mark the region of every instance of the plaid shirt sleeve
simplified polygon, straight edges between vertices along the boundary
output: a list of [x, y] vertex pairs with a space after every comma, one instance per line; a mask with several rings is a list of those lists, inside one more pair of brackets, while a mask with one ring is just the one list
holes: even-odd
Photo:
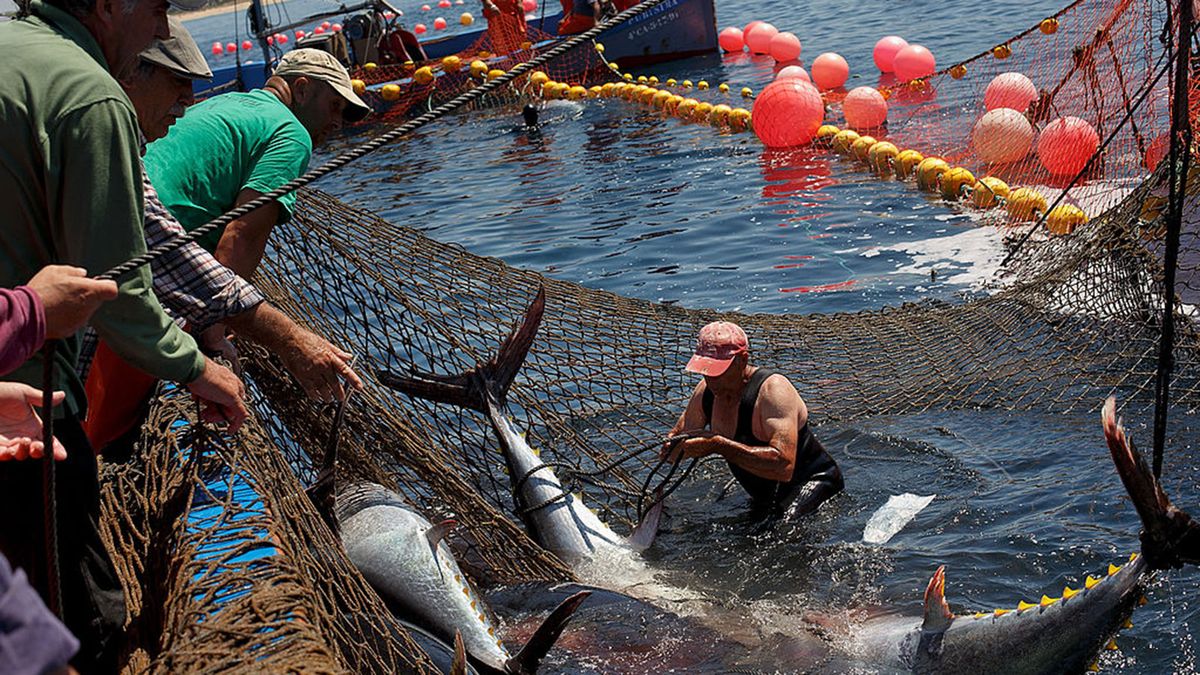
[[[153, 263], [154, 290], [160, 301], [173, 315], [186, 321], [194, 331], [203, 330], [229, 317], [246, 312], [265, 300], [264, 296], [252, 285], [221, 264], [208, 252], [194, 242], [184, 245]], [[186, 230], [164, 207], [143, 169], [143, 180], [145, 196], [145, 234], [147, 249], [152, 248], [184, 234]]]

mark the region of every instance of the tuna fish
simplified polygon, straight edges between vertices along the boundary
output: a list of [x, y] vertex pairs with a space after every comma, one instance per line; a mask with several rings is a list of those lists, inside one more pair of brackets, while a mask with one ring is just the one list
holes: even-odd
[[342, 542], [348, 557], [396, 614], [428, 630], [440, 640], [451, 642], [459, 636], [472, 663], [482, 672], [522, 674], [535, 672], [537, 665], [561, 634], [572, 614], [589, 595], [586, 591], [575, 594], [563, 601], [545, 620], [521, 651], [512, 656], [497, 635], [489, 609], [458, 566], [450, 550], [442, 540], [455, 524], [451, 519], [434, 525], [414, 510], [400, 495], [377, 484], [357, 483], [338, 490], [335, 507]]
[[[1110, 565], [1106, 574], [1096, 578], [1089, 575], [1081, 588], [1065, 588], [1059, 597], [1044, 596], [1037, 602], [1021, 602], [1014, 608], [959, 615], [952, 613], [945, 599], [945, 568], [938, 568], [927, 586], [923, 617], [886, 616], [869, 620], [851, 632], [852, 650], [862, 661], [902, 672], [923, 673], [952, 673], [977, 672], [1022, 674], [1080, 672], [1094, 663], [1098, 654], [1123, 625], [1142, 596], [1142, 585], [1152, 566], [1145, 555], [1133, 554], [1125, 566]], [[1177, 541], [1187, 528], [1182, 525], [1187, 516], [1174, 509], [1115, 419], [1115, 402], [1110, 397], [1102, 411], [1103, 430], [1116, 466], [1153, 541]], [[1156, 548], [1161, 554], [1166, 545]]]
[[408, 376], [382, 371], [377, 374], [381, 383], [413, 396], [464, 407], [483, 412], [496, 433], [507, 467], [517, 511], [521, 514], [532, 537], [542, 546], [573, 566], [597, 559], [631, 558], [632, 554], [650, 546], [656, 533], [661, 513], [661, 503], [654, 505], [628, 539], [620, 537], [584, 503], [581, 496], [566, 491], [552, 468], [544, 464], [505, 412], [505, 400], [508, 389], [523, 363], [544, 313], [545, 295], [541, 288], [525, 314], [522, 324], [509, 335], [493, 360], [470, 371], [452, 376], [444, 376], [415, 372]]

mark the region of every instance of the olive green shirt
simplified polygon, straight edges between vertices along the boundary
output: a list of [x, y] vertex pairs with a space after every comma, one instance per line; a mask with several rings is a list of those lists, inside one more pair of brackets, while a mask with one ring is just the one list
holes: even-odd
[[[24, 284], [43, 266], [56, 263], [80, 266], [94, 276], [144, 251], [143, 200], [136, 115], [131, 103], [110, 74], [98, 43], [77, 20], [62, 11], [35, 0], [31, 1], [31, 17], [0, 23], [0, 206], [0, 288]], [[144, 266], [121, 282], [119, 298], [103, 305], [90, 321], [101, 337], [122, 359], [158, 378], [188, 383], [201, 375], [205, 362], [193, 339], [166, 317], [153, 292], [150, 267]], [[81, 339], [78, 334], [60, 342], [56, 366], [57, 388], [67, 391], [66, 412], [79, 415], [87, 408], [82, 384], [74, 372]], [[39, 354], [5, 378], [41, 386], [43, 369]]]

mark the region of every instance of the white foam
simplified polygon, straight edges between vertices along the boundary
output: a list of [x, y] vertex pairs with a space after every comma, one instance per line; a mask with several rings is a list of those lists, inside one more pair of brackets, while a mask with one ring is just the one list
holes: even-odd
[[932, 270], [937, 270], [941, 282], [980, 290], [993, 285], [1005, 256], [1004, 239], [1005, 230], [996, 226], [980, 225], [962, 231], [956, 234], [872, 248], [861, 253], [865, 257], [874, 257], [883, 252], [898, 252], [909, 256], [913, 262], [895, 269], [892, 274], [929, 276]]

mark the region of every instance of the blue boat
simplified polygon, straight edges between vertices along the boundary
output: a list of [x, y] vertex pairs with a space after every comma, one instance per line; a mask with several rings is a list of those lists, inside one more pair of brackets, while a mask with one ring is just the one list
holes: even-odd
[[[716, 52], [717, 46], [717, 32], [714, 0], [668, 0], [664, 3], [602, 32], [595, 40], [605, 45], [605, 58], [616, 62], [624, 69], [643, 66]], [[196, 94], [198, 99], [226, 91], [246, 91], [264, 86], [267, 74], [262, 61], [258, 60], [213, 69], [214, 77], [210, 82], [197, 81]], [[428, 60], [433, 61], [466, 50], [483, 36], [485, 28], [421, 43]], [[561, 13], [542, 15], [528, 22], [528, 26], [545, 33], [553, 33], [562, 17]], [[535, 47], [540, 51], [550, 48], [565, 37], [538, 43]], [[564, 55], [563, 62], [567, 62], [575, 50], [592, 49], [590, 43], [581, 45]]]

